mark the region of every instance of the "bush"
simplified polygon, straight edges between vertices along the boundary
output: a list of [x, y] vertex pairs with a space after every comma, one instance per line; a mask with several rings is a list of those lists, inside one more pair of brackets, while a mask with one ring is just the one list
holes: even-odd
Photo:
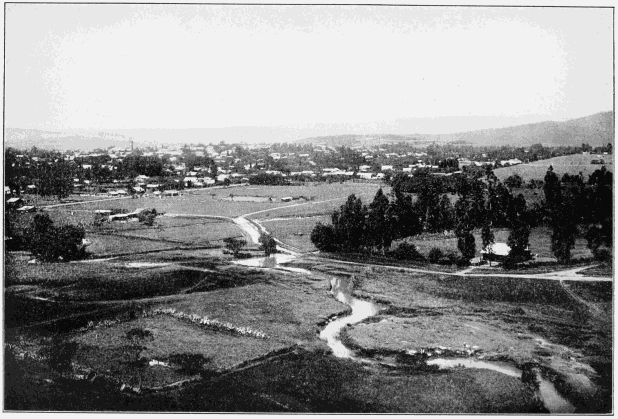
[[59, 227], [55, 227], [48, 214], [37, 214], [31, 224], [26, 230], [24, 234], [28, 241], [28, 247], [32, 254], [44, 261], [56, 261], [61, 260], [66, 261], [80, 259], [86, 256], [85, 248], [83, 241], [85, 234], [84, 228], [80, 226], [68, 225], [62, 225]]
[[438, 263], [440, 259], [444, 256], [442, 251], [438, 248], [435, 247], [430, 250], [428, 255], [428, 259], [430, 263]]
[[470, 260], [466, 258], [462, 257], [460, 258], [458, 258], [458, 260], [456, 262], [457, 267], [465, 267], [470, 266]]
[[181, 372], [191, 375], [197, 374], [204, 375], [205, 371], [204, 368], [204, 364], [207, 364], [211, 362], [211, 359], [201, 354], [184, 353], [182, 354], [174, 354], [169, 357], [169, 361], [179, 366]]
[[425, 261], [425, 257], [420, 253], [415, 245], [406, 242], [402, 242], [393, 250], [389, 252], [389, 256], [391, 256], [399, 260]]
[[153, 209], [146, 209], [142, 211], [138, 214], [138, 221], [148, 226], [152, 226], [154, 224], [154, 220], [155, 218], [158, 214], [156, 208], [151, 208]]
[[266, 258], [267, 257], [268, 257], [272, 254], [277, 253], [276, 244], [276, 242], [274, 238], [270, 235], [265, 233], [261, 233], [259, 239], [259, 240], [260, 245], [261, 243], [260, 250], [264, 250]]
[[598, 248], [594, 250], [593, 251], [594, 259], [598, 261], [609, 262], [612, 260], [612, 253], [610, 249], [604, 248]]
[[318, 222], [312, 231], [310, 237], [311, 241], [319, 251], [336, 251], [337, 247], [335, 231], [332, 225], [326, 225]]

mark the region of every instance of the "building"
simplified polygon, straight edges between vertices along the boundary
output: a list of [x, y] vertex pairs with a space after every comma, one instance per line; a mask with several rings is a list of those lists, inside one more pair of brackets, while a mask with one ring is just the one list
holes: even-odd
[[[503, 262], [511, 252], [511, 248], [505, 243], [497, 242], [499, 243], [493, 243], [487, 246], [485, 249], [481, 250], [482, 260], [487, 261], [492, 261]], [[531, 255], [530, 250], [527, 248], [525, 251], [525, 259], [530, 259]]]

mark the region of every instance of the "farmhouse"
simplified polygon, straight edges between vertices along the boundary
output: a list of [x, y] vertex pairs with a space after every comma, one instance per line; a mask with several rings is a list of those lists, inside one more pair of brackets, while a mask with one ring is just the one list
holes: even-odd
[[[481, 250], [482, 259], [486, 261], [494, 261], [503, 262], [510, 253], [512, 248], [505, 243], [501, 243], [499, 242], [488, 245], [485, 249]], [[530, 250], [526, 248], [526, 258], [528, 259], [531, 257]]]

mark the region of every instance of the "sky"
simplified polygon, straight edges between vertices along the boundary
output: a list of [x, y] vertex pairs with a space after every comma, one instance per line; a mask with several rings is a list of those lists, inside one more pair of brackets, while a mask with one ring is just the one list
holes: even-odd
[[613, 109], [613, 21], [611, 8], [328, 6], [52, 4], [6, 4], [5, 51], [5, 127], [50, 130], [88, 129], [97, 130], [138, 128], [161, 129], [252, 127], [292, 127], [303, 131], [319, 125], [316, 135], [329, 135], [328, 126], [377, 132], [409, 130], [413, 133], [447, 133], [551, 120], [562, 121]]

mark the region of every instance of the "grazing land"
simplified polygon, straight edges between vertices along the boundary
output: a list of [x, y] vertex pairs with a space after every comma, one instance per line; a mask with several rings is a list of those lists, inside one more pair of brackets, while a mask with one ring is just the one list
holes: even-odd
[[[560, 177], [564, 174], [576, 175], [581, 172], [586, 180], [594, 171], [599, 169], [604, 165], [609, 171], [614, 172], [614, 162], [613, 155], [609, 154], [605, 155], [587, 154], [572, 154], [574, 155], [561, 156], [539, 161], [495, 169], [494, 172], [497, 178], [503, 181], [510, 176], [517, 174], [525, 181], [533, 179], [543, 179], [550, 165], [553, 167], [555, 173]], [[592, 160], [599, 160], [604, 159], [604, 164], [592, 164]]]
[[[230, 220], [190, 217], [196, 215], [235, 217], [247, 214], [283, 242], [308, 253], [316, 250], [308, 237], [317, 222], [330, 222], [330, 213], [355, 192], [368, 204], [380, 185], [364, 183], [338, 183], [314, 187], [242, 187], [215, 192], [193, 191], [180, 197], [125, 199], [49, 209], [53, 221], [84, 224], [93, 256], [110, 258], [72, 263], [28, 263], [32, 256], [25, 252], [11, 254], [5, 284], [7, 363], [5, 397], [7, 409], [48, 410], [315, 412], [332, 413], [542, 413], [547, 411], [533, 382], [486, 369], [439, 369], [414, 352], [449, 358], [449, 352], [438, 353], [441, 347], [463, 351], [476, 346], [470, 358], [505, 363], [525, 371], [540, 371], [578, 413], [611, 412], [612, 326], [612, 281], [602, 283], [519, 278], [512, 274], [502, 278], [454, 276], [459, 268], [422, 265], [423, 273], [396, 266], [369, 266], [366, 259], [355, 265], [315, 255], [294, 256], [287, 272], [275, 263], [258, 268], [242, 266], [222, 251], [222, 239], [248, 234]], [[341, 343], [354, 352], [354, 359], [338, 358], [319, 334], [332, 319], [345, 317], [352, 309], [331, 295], [332, 279], [353, 277], [354, 297], [378, 305], [378, 313], [341, 330]], [[157, 216], [152, 227], [136, 221], [95, 224], [93, 210], [151, 208], [179, 217]], [[71, 372], [63, 376], [49, 359], [58, 339], [73, 346]], [[425, 256], [433, 246], [457, 252], [456, 238], [428, 234], [413, 241]], [[530, 236], [532, 252], [549, 259], [549, 230], [537, 227]], [[229, 194], [273, 197], [272, 202], [224, 201]], [[591, 256], [583, 240], [578, 238], [573, 254], [576, 259]], [[148, 332], [137, 345], [127, 337], [135, 329]], [[611, 269], [595, 267], [590, 272], [603, 280], [611, 275]], [[256, 257], [261, 251], [250, 241], [244, 251]], [[496, 241], [506, 241], [507, 230], [496, 232]], [[301, 196], [307, 197], [284, 203], [281, 198]], [[481, 238], [474, 232], [478, 255]]]

